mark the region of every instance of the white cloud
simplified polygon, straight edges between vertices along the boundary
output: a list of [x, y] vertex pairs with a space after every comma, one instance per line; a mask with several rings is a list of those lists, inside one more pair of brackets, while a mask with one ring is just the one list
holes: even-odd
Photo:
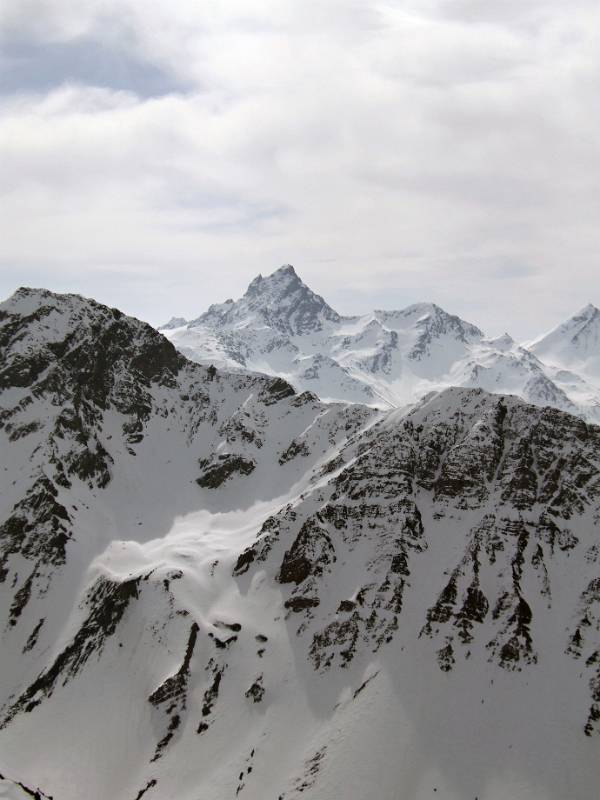
[[519, 335], [531, 335], [591, 300], [600, 303], [600, 277], [597, 269], [600, 153], [598, 144], [600, 53], [595, 45], [600, 19], [595, 3], [585, 1], [484, 4], [465, 1], [363, 3], [263, 2], [200, 3], [183, 0], [168, 4], [138, 0], [73, 3], [68, 0], [7, 0], [0, 9], [0, 36], [5, 41], [65, 44], [83, 39], [100, 42], [106, 52], [119, 47], [133, 61], [170, 76], [187, 90], [156, 95], [120, 90], [119, 85], [88, 86], [76, 58], [65, 59], [63, 80], [41, 93], [29, 85], [0, 99], [0, 138], [3, 295], [20, 283], [43, 283], [55, 289], [86, 292], [157, 323], [172, 313], [194, 315], [210, 303], [241, 292], [254, 274], [288, 262], [344, 312], [431, 298], [495, 333], [507, 324]]

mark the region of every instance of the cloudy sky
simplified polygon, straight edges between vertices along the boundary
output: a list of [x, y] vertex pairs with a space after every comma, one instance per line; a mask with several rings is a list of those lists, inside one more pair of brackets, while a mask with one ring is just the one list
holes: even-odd
[[351, 313], [431, 299], [496, 335], [506, 328], [522, 339], [554, 325], [590, 301], [600, 305], [600, 7], [596, 0], [393, 0], [387, 2], [347, 0], [171, 0], [2, 0], [0, 7], [0, 294], [4, 297], [22, 284], [87, 294], [158, 325], [172, 315], [196, 316], [210, 303], [241, 295], [251, 278], [288, 262], [340, 311]]

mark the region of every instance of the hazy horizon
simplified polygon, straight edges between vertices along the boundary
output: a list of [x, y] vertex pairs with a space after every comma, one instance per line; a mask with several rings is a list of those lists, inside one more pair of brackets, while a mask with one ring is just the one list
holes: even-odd
[[[260, 274], [264, 277], [268, 276], [284, 265], [280, 264], [278, 268], [253, 274], [238, 292], [211, 301], [196, 309], [188, 297], [185, 301], [186, 307], [192, 309], [189, 313], [185, 314], [176, 309], [166, 312], [162, 317], [153, 319], [144, 317], [127, 308], [125, 304], [116, 304], [118, 308], [129, 315], [145, 321], [158, 328], [168, 323], [171, 319], [180, 317], [190, 321], [201, 315], [212, 303], [222, 303], [229, 299], [237, 300], [243, 296], [251, 281]], [[508, 333], [519, 343], [525, 343], [549, 332], [562, 323], [582, 310], [589, 303], [585, 303], [549, 325], [545, 328], [533, 331], [528, 336], [520, 337], [516, 336], [514, 332], [506, 327], [502, 329], [487, 329], [485, 323], [469, 317], [464, 317], [454, 309], [447, 307], [443, 308], [447, 312], [461, 317], [467, 322], [477, 325], [486, 335], [493, 337]], [[429, 298], [419, 298], [400, 304], [374, 305], [362, 308], [360, 303], [356, 303], [357, 309], [353, 311], [331, 302], [329, 298], [317, 289], [315, 285], [307, 283], [301, 271], [292, 265], [300, 278], [312, 290], [319, 295], [342, 316], [362, 316], [376, 310], [401, 310], [412, 303], [427, 302], [437, 302]], [[54, 289], [49, 286], [21, 284], [30, 288], [47, 289], [61, 293], [70, 293], [77, 294], [94, 299], [107, 305], [115, 305], [109, 298], [110, 292], [105, 299], [100, 295], [92, 295], [83, 291], [79, 291], [68, 289]], [[13, 290], [0, 298], [0, 302], [6, 299], [21, 287], [15, 286]], [[402, 291], [397, 289], [397, 295], [401, 297]], [[482, 317], [485, 321], [485, 310]], [[591, 301], [591, 305], [597, 305]]]

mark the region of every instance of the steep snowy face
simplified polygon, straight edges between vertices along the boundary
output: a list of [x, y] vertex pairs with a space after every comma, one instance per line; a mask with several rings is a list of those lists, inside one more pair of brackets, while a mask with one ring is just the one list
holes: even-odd
[[325, 400], [358, 402], [382, 408], [401, 407], [418, 401], [429, 392], [452, 386], [480, 387], [495, 393], [513, 393], [538, 406], [548, 405], [580, 415], [590, 421], [600, 421], [600, 325], [600, 314], [592, 305], [552, 333], [529, 346], [518, 346], [508, 333], [493, 339], [485, 338], [480, 329], [431, 303], [419, 303], [398, 311], [379, 310], [361, 317], [341, 317], [301, 282], [291, 266], [285, 266], [267, 278], [255, 278], [243, 299], [213, 306], [193, 323], [165, 326], [164, 333], [184, 355], [193, 360], [230, 369], [244, 368], [286, 378], [298, 391], [311, 390]]
[[[410, 306], [402, 311], [376, 311], [371, 315], [357, 320], [349, 319], [331, 342], [333, 354], [346, 366], [364, 375], [364, 379], [377, 385], [379, 392], [383, 393], [399, 380], [406, 383], [415, 378], [434, 380], [448, 373], [456, 362], [464, 357], [469, 351], [469, 345], [479, 341], [483, 336], [479, 329], [448, 313], [434, 304], [423, 303]], [[413, 399], [409, 389], [408, 396], [402, 396], [402, 390], [397, 388], [401, 403]]]
[[401, 311], [375, 311], [375, 316], [389, 329], [400, 333], [415, 332], [415, 339], [408, 353], [409, 358], [418, 359], [430, 353], [433, 345], [441, 341], [445, 343], [449, 340], [466, 344], [477, 342], [483, 337], [483, 333], [475, 326], [462, 320], [457, 316], [449, 314], [435, 304], [425, 303], [419, 303], [408, 307]]
[[529, 347], [538, 357], [555, 366], [573, 367], [600, 379], [600, 310], [590, 303], [577, 314], [547, 334], [533, 341]]
[[264, 799], [363, 800], [376, 794], [382, 800], [430, 798], [496, 800], [586, 800], [596, 792], [600, 697], [600, 429], [572, 415], [476, 389], [457, 388], [431, 394], [410, 411], [382, 414], [359, 405], [327, 405], [281, 380], [192, 365], [150, 327], [83, 298], [22, 289], [0, 308], [0, 446], [6, 455], [0, 477], [0, 607], [4, 614], [0, 652], [0, 772], [10, 797], [37, 785], [56, 800]]
[[465, 372], [457, 383], [474, 388], [479, 387], [491, 392], [513, 394], [520, 396], [526, 401], [542, 407], [547, 405], [572, 413], [595, 418], [591, 409], [584, 409], [573, 402], [562, 388], [559, 381], [550, 379], [548, 375], [548, 369], [535, 355], [525, 348], [514, 346], [509, 349], [489, 347], [486, 342], [482, 348], [478, 348], [465, 365]]

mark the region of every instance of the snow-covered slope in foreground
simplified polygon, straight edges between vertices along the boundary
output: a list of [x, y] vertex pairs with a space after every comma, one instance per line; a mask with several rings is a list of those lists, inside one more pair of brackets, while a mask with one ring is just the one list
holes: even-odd
[[173, 319], [161, 330], [183, 354], [198, 362], [282, 376], [299, 390], [311, 390], [324, 400], [359, 402], [384, 408], [401, 407], [419, 400], [429, 392], [455, 386], [484, 388], [489, 392], [515, 394], [539, 406], [549, 405], [600, 423], [600, 313], [591, 305], [551, 335], [538, 340], [530, 347], [517, 345], [508, 334], [490, 340], [475, 326], [429, 302], [413, 305], [399, 311], [376, 311], [361, 317], [342, 317], [304, 284], [289, 264], [267, 277], [257, 276], [241, 299], [213, 306], [196, 320]]
[[60, 800], [201, 800], [282, 798], [444, 800], [585, 800], [596, 795], [600, 705], [600, 429], [559, 411], [464, 387], [431, 395], [411, 411], [382, 413], [356, 405], [325, 405], [308, 393], [297, 395], [283, 380], [217, 371], [188, 362], [148, 326], [88, 300], [23, 289], [0, 308], [0, 441], [4, 457], [0, 480], [0, 594], [2, 611], [0, 771], [14, 796], [19, 782]]

